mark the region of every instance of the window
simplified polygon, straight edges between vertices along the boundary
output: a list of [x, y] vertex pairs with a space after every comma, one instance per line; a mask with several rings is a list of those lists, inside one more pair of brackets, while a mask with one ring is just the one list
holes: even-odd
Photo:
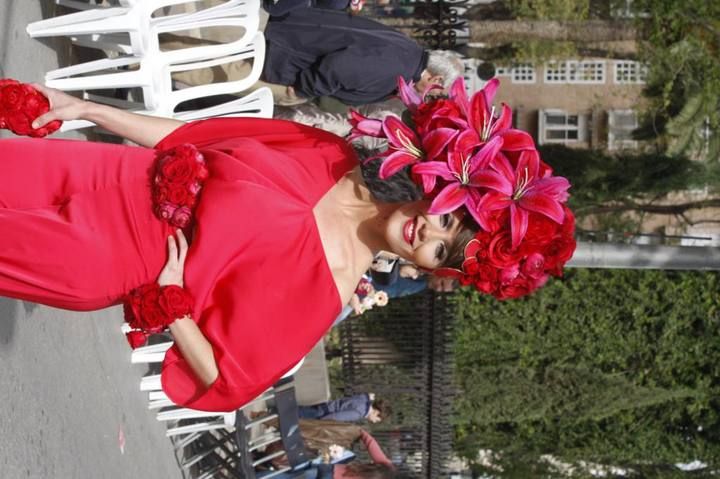
[[640, 62], [619, 60], [614, 62], [614, 81], [618, 84], [644, 84], [647, 74], [647, 67]]
[[563, 61], [559, 62], [548, 62], [545, 66], [545, 82], [553, 84], [564, 83], [589, 84], [600, 84], [605, 83], [606, 73], [606, 65], [604, 61]]
[[531, 64], [517, 64], [512, 67], [511, 72], [511, 79], [512, 83], [528, 84], [536, 82], [536, 75], [534, 66]]
[[508, 69], [510, 68], [504, 66], [500, 67], [499, 66], [495, 68], [495, 76], [509, 76], [510, 74], [511, 69]]
[[548, 110], [539, 110], [539, 144], [552, 143], [572, 143], [580, 141], [586, 141], [588, 134], [588, 127], [587, 116], [583, 114], [579, 114], [569, 113], [562, 110]]
[[625, 149], [634, 149], [638, 147], [638, 142], [632, 138], [632, 133], [638, 126], [638, 121], [636, 112], [632, 110], [612, 110], [608, 112], [608, 150], [615, 151]]

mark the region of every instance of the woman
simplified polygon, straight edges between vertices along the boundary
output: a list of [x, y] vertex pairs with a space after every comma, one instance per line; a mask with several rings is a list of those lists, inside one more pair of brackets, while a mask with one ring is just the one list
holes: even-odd
[[[354, 478], [381, 479], [395, 477], [395, 468], [373, 436], [362, 427], [345, 422], [327, 420], [299, 419], [299, 428], [306, 448], [315, 456], [321, 457], [332, 456], [334, 450], [351, 449], [355, 441], [361, 441], [372, 463], [332, 464], [312, 464], [307, 468], [277, 476], [282, 479], [293, 477], [303, 477], [301, 474], [308, 470], [317, 471], [318, 477], [330, 479]], [[272, 461], [273, 465], [279, 469], [287, 467], [287, 457], [283, 455]], [[267, 424], [276, 427], [276, 421]]]
[[[0, 182], [0, 228], [7, 233], [0, 242], [0, 294], [69, 309], [90, 310], [117, 304], [131, 289], [157, 279], [163, 285], [185, 283], [197, 302], [192, 317], [180, 318], [169, 326], [177, 345], [166, 357], [162, 385], [174, 401], [197, 409], [232, 410], [256, 396], [292, 366], [314, 345], [352, 296], [359, 277], [370, 267], [375, 250], [392, 250], [430, 269], [442, 265], [462, 227], [458, 217], [426, 215], [427, 202], [393, 205], [376, 203], [363, 183], [353, 151], [335, 136], [291, 123], [246, 119], [215, 120], [186, 125], [174, 120], [146, 117], [79, 100], [60, 92], [35, 85], [50, 99], [52, 110], [36, 120], [35, 128], [54, 120], [87, 119], [143, 147], [32, 139], [2, 140], [3, 173]], [[195, 143], [205, 155], [211, 175], [203, 189], [190, 251], [181, 232], [175, 245], [170, 227], [152, 216], [147, 176], [157, 150], [164, 150], [181, 143]], [[403, 236], [403, 226], [412, 219], [418, 228], [412, 244]], [[226, 210], [230, 196], [239, 211]], [[166, 247], [171, 258], [163, 271]], [[232, 317], [239, 319], [232, 325], [224, 321]], [[308, 290], [317, 298], [307, 302]], [[242, 253], [252, 247], [252, 258]], [[223, 352], [234, 349], [234, 358]]]
[[[486, 278], [481, 245], [490, 244], [492, 230], [504, 234], [508, 213], [496, 205], [509, 200], [513, 226], [520, 215], [520, 229], [548, 238], [541, 248], [551, 248], [556, 236], [572, 230], [571, 217], [558, 218], [557, 210], [562, 192], [552, 198], [557, 226], [530, 222], [522, 202], [538, 174], [547, 176], [549, 168], [520, 156], [525, 175], [521, 190], [505, 201], [507, 185], [497, 179], [498, 199], [483, 212], [464, 215], [456, 205], [438, 214], [429, 214], [430, 201], [387, 203], [376, 200], [363, 180], [354, 151], [337, 136], [289, 122], [252, 119], [218, 119], [187, 124], [174, 120], [142, 116], [91, 103], [36, 85], [50, 100], [51, 110], [34, 121], [35, 129], [55, 120], [87, 119], [141, 146], [137, 147], [72, 141], [17, 139], [0, 141], [0, 287], [0, 295], [76, 310], [93, 310], [116, 304], [155, 282], [164, 288], [182, 287], [194, 297], [194, 303], [166, 321], [176, 344], [166, 355], [162, 373], [162, 388], [175, 403], [196, 409], [230, 411], [253, 399], [298, 362], [324, 334], [344, 304], [348, 303], [362, 274], [369, 268], [376, 252], [386, 249], [427, 270], [446, 266], [464, 282], [511, 298], [539, 286], [564, 262], [557, 252], [531, 253], [516, 241], [515, 228], [511, 251], [493, 245], [493, 278]], [[176, 152], [189, 143], [203, 155], [209, 173], [194, 214], [194, 225], [183, 233], [152, 213], [159, 205], [150, 190], [150, 173], [167, 151]], [[419, 149], [390, 121], [392, 154], [383, 162], [380, 173], [399, 170]], [[498, 145], [482, 136], [472, 148]], [[473, 219], [483, 222], [488, 233], [479, 234]], [[510, 130], [481, 129], [508, 136]], [[443, 186], [446, 175], [434, 182]], [[441, 191], [432, 204], [444, 198]], [[393, 137], [404, 145], [396, 148]]]

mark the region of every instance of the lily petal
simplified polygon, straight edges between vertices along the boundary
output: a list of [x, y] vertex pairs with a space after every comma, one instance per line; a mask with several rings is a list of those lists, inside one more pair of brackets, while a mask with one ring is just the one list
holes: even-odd
[[415, 132], [403, 122], [400, 118], [395, 115], [388, 115], [383, 121], [383, 129], [391, 145], [397, 148], [407, 149], [412, 147], [419, 148], [420, 142]]
[[496, 156], [503, 146], [503, 140], [500, 136], [495, 136], [480, 149], [470, 160], [470, 172], [487, 167]]
[[500, 82], [498, 78], [493, 78], [487, 82], [481, 91], [484, 95], [486, 104], [490, 106], [493, 104], [496, 93], [499, 86]]
[[506, 197], [510, 197], [513, 193], [513, 182], [502, 174], [492, 170], [493, 169], [483, 169], [475, 171], [470, 177], [470, 184], [475, 187], [487, 188], [502, 194]]
[[535, 212], [546, 216], [559, 224], [563, 223], [565, 215], [564, 211], [560, 203], [548, 195], [536, 193], [532, 191], [528, 191], [518, 202], [518, 206], [523, 209]]
[[471, 101], [470, 110], [468, 113], [468, 122], [477, 132], [481, 132], [487, 123], [492, 120], [490, 113], [490, 105], [487, 101], [486, 96], [481, 89], [473, 95]]
[[503, 103], [502, 106], [502, 111], [500, 116], [497, 121], [493, 125], [490, 134], [493, 135], [504, 130], [511, 128], [512, 124], [512, 110], [507, 104]]
[[571, 186], [568, 180], [563, 177], [545, 177], [547, 178], [542, 178], [533, 183], [531, 190], [534, 193], [547, 195], [560, 202], [566, 202], [569, 196], [567, 191]]
[[539, 153], [535, 150], [523, 150], [519, 156], [516, 168], [516, 176], [519, 177], [527, 176], [528, 179], [533, 180], [538, 177], [539, 167]]
[[415, 89], [412, 81], [406, 83], [404, 79], [400, 75], [397, 80], [398, 89], [399, 95], [402, 101], [408, 108], [412, 112], [416, 110], [418, 106], [422, 103], [422, 99]]
[[529, 150], [535, 148], [534, 142], [531, 136], [525, 131], [513, 129], [507, 129], [498, 133], [498, 135], [502, 136], [504, 140], [504, 150], [511, 151]]
[[417, 157], [402, 150], [396, 151], [388, 156], [383, 162], [379, 169], [378, 175], [382, 179], [386, 179], [393, 175], [405, 167], [418, 161]]
[[465, 153], [473, 149], [481, 144], [482, 142], [477, 132], [474, 129], [468, 128], [463, 130], [459, 133], [453, 146], [453, 149], [458, 152]]
[[513, 202], [509, 196], [500, 193], [490, 192], [483, 195], [476, 203], [476, 209], [480, 212], [486, 212], [504, 209], [513, 204]]
[[510, 206], [511, 237], [512, 239], [512, 247], [517, 248], [527, 232], [528, 224], [528, 213], [524, 209], [520, 208], [513, 203]]
[[434, 214], [443, 214], [451, 212], [455, 210], [464, 204], [469, 196], [466, 188], [462, 187], [457, 183], [451, 183], [441, 190], [432, 202], [428, 210], [429, 213]]
[[470, 102], [468, 97], [464, 79], [462, 75], [454, 81], [450, 88], [449, 93], [450, 98], [459, 106], [462, 113], [467, 118], [468, 113], [470, 106]]
[[438, 161], [425, 161], [414, 164], [411, 171], [416, 174], [438, 176], [448, 181], [455, 179], [447, 163]]
[[426, 153], [427, 160], [431, 160], [438, 156], [456, 136], [458, 134], [458, 130], [450, 128], [436, 128], [426, 134], [422, 141], [422, 145], [423, 149]]
[[493, 158], [490, 163], [490, 167], [499, 173], [503, 176], [513, 185], [515, 184], [516, 178], [515, 170], [508, 159], [504, 154], [500, 153]]

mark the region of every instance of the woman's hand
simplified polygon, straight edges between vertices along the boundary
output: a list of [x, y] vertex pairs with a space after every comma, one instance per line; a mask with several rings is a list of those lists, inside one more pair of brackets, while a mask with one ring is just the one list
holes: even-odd
[[168, 237], [168, 261], [160, 274], [157, 281], [160, 286], [175, 285], [183, 287], [184, 265], [188, 249], [188, 243], [181, 229], [176, 230], [177, 239], [172, 235]]
[[53, 120], [69, 121], [83, 118], [87, 109], [88, 102], [67, 94], [59, 90], [49, 88], [37, 83], [31, 85], [48, 98], [50, 105], [50, 110], [33, 121], [32, 127], [37, 129], [42, 127]]

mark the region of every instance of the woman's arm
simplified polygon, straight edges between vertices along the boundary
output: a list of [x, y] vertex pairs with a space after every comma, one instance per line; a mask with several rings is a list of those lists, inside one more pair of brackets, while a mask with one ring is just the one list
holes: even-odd
[[[200, 381], [207, 387], [213, 384], [219, 374], [212, 347], [195, 322], [189, 316], [175, 320], [169, 327], [175, 343], [178, 347], [183, 357]], [[183, 286], [184, 265], [188, 247], [188, 243], [182, 231], [177, 229], [177, 240], [172, 236], [168, 236], [168, 261], [158, 277], [159, 286], [174, 285]]]
[[377, 442], [366, 430], [362, 429], [360, 438], [367, 450], [373, 462], [377, 464], [382, 464], [394, 469], [394, 465], [382, 450]]
[[162, 139], [185, 122], [176, 120], [137, 114], [111, 107], [82, 100], [55, 89], [50, 88], [37, 84], [32, 85], [46, 96], [50, 102], [51, 109], [33, 122], [33, 128], [39, 128], [54, 120], [61, 120], [66, 121], [80, 119], [88, 120], [107, 130], [142, 146], [153, 147]]

